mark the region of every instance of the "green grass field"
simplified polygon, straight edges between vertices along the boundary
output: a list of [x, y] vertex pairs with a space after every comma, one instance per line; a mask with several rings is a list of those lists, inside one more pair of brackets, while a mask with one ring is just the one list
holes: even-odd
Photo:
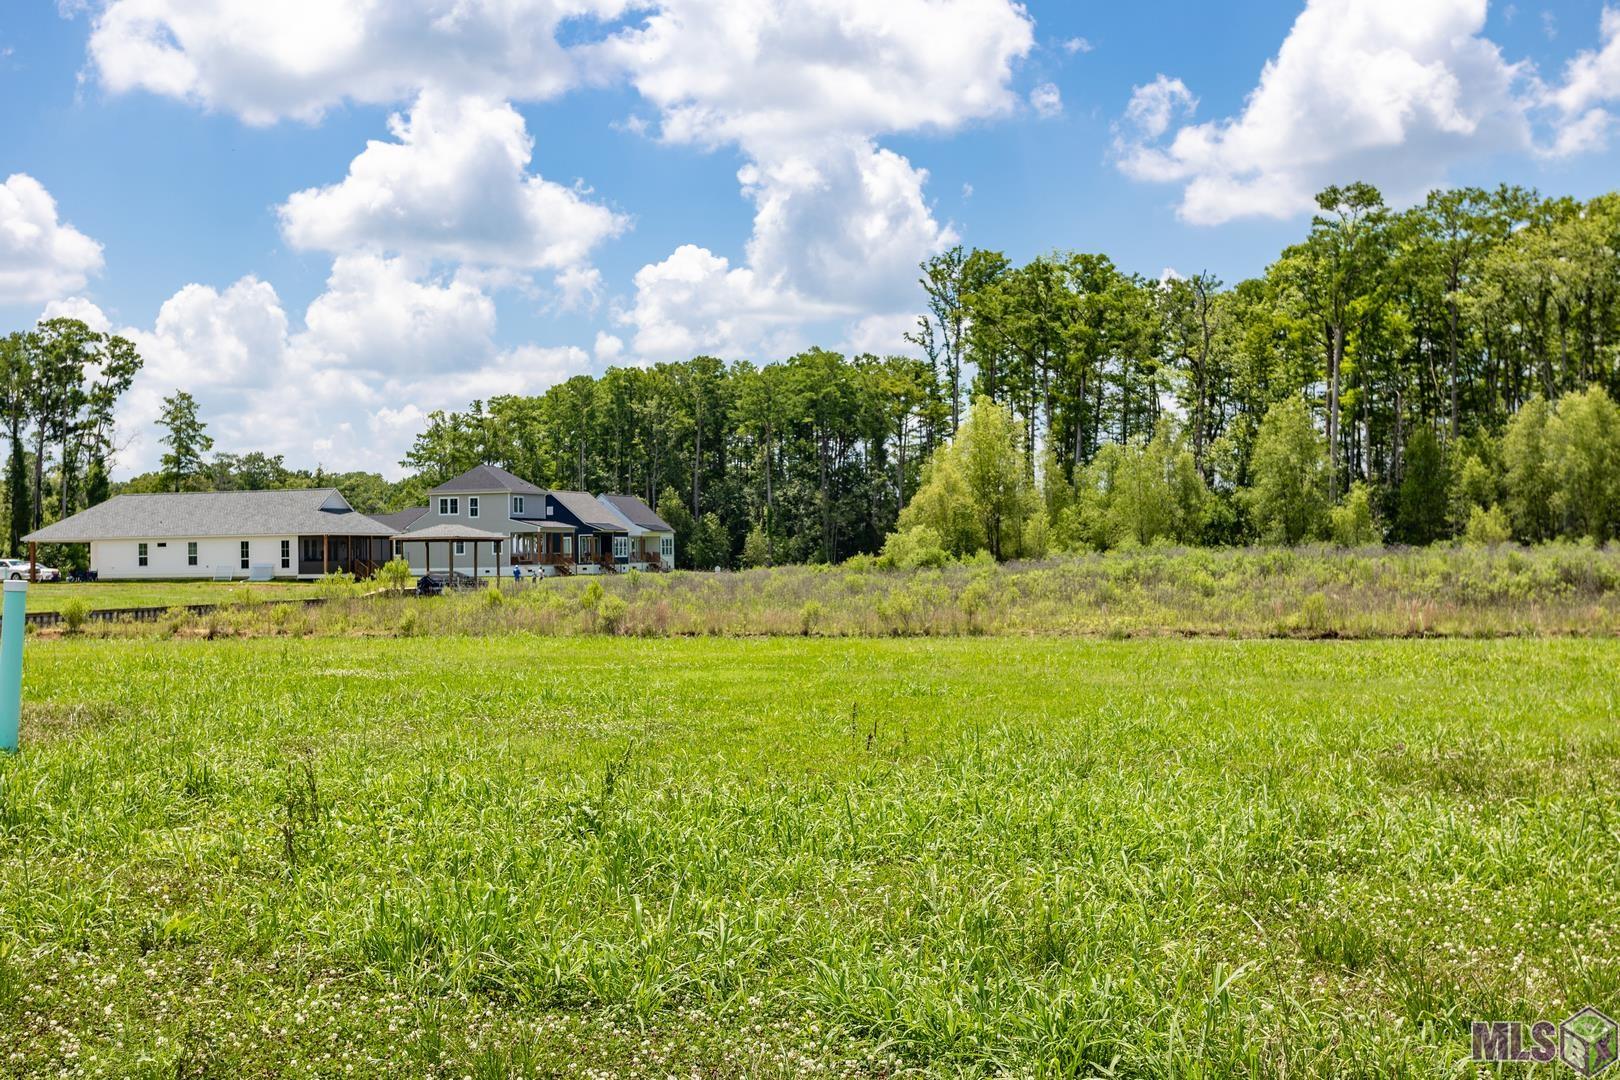
[[291, 599], [316, 595], [319, 586], [310, 582], [128, 581], [81, 583], [51, 582], [34, 583], [28, 590], [27, 611], [60, 611], [73, 598], [81, 599], [92, 609], [109, 609], [230, 603], [247, 596], [265, 599]]
[[30, 646], [22, 755], [0, 763], [0, 1065], [11, 1074], [142, 1076], [520, 1075], [1089, 1074], [1144, 1076], [1459, 1075], [1472, 1018], [1528, 1019], [1620, 1004], [1620, 929], [1614, 878], [1620, 827], [1620, 731], [1615, 727], [1617, 642], [1572, 640], [1330, 642], [1234, 641], [558, 639], [490, 638], [38, 641]]

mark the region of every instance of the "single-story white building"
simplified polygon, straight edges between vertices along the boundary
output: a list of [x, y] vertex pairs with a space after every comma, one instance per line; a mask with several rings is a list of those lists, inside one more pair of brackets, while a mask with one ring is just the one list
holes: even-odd
[[620, 564], [637, 569], [672, 570], [675, 566], [675, 537], [673, 527], [666, 522], [645, 502], [636, 496], [603, 494], [596, 498], [615, 518], [627, 527], [629, 535], [616, 543], [615, 555]]
[[315, 489], [121, 495], [22, 537], [29, 543], [89, 544], [91, 569], [103, 580], [150, 578], [313, 578], [340, 569], [364, 578], [391, 557], [392, 527], [355, 511], [336, 488]]

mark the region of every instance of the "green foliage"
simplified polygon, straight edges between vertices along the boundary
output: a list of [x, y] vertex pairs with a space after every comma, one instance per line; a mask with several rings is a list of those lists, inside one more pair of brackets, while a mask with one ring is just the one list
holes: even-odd
[[67, 632], [75, 634], [81, 632], [88, 620], [91, 609], [87, 601], [78, 597], [72, 597], [61, 607], [61, 617]]
[[1554, 488], [1552, 471], [1547, 459], [1549, 409], [1544, 399], [1537, 395], [1524, 404], [1509, 423], [1503, 439], [1503, 458], [1506, 471], [1505, 483], [1507, 496], [1506, 509], [1517, 535], [1530, 543], [1550, 538], [1556, 529], [1553, 502]]
[[206, 433], [206, 424], [200, 419], [197, 401], [185, 390], [178, 390], [163, 400], [157, 424], [166, 430], [160, 441], [167, 449], [162, 456], [161, 474], [167, 490], [180, 491], [190, 486], [203, 471], [204, 457], [213, 445], [213, 438]]
[[886, 569], [913, 570], [921, 568], [936, 568], [945, 565], [950, 559], [937, 532], [925, 525], [917, 525], [889, 534], [879, 560], [880, 565]]
[[1342, 503], [1329, 512], [1329, 535], [1335, 545], [1347, 548], [1371, 546], [1382, 541], [1381, 533], [1372, 504], [1372, 492], [1369, 486], [1358, 482], [1352, 486]]
[[1602, 543], [1614, 535], [1620, 520], [1620, 410], [1602, 387], [1594, 385], [1583, 392], [1572, 392], [1561, 399], [1546, 428], [1546, 455], [1554, 490], [1551, 506], [1569, 534], [1588, 537]]
[[1493, 506], [1488, 509], [1476, 505], [1472, 508], [1464, 533], [1465, 541], [1471, 545], [1494, 546], [1507, 542], [1511, 537], [1511, 526], [1506, 513], [1500, 506]]
[[1146, 546], [1162, 540], [1196, 544], [1206, 521], [1210, 495], [1191, 454], [1169, 418], [1162, 418], [1150, 439], [1104, 446], [1093, 463], [1082, 472], [1071, 520], [1057, 529], [1069, 544], [1099, 549]]
[[1450, 523], [1454, 532], [1464, 532], [1475, 510], [1496, 505], [1500, 500], [1497, 478], [1492, 470], [1478, 454], [1470, 454], [1453, 476], [1449, 502]]
[[1443, 452], [1432, 430], [1422, 425], [1412, 435], [1405, 449], [1404, 472], [1399, 489], [1395, 526], [1397, 535], [1403, 542], [1416, 545], [1425, 545], [1443, 537], [1446, 529], [1449, 487]]
[[687, 547], [694, 567], [701, 570], [728, 569], [732, 564], [729, 535], [717, 514], [711, 512], [704, 515], [696, 524]]
[[921, 488], [898, 520], [901, 532], [920, 527], [929, 529], [949, 555], [970, 555], [984, 548], [997, 560], [1041, 553], [1041, 538], [1026, 531], [1039, 506], [1021, 433], [1008, 410], [986, 397], [977, 398], [953, 441], [937, 450], [924, 470]]
[[1323, 442], [1302, 399], [1290, 397], [1271, 406], [1259, 428], [1252, 459], [1253, 487], [1247, 492], [1249, 511], [1259, 534], [1268, 542], [1294, 546], [1319, 535], [1326, 506], [1327, 464]]
[[375, 579], [380, 587], [388, 591], [401, 592], [414, 586], [414, 576], [408, 562], [404, 558], [394, 557], [376, 570]]
[[755, 526], [748, 534], [743, 546], [741, 564], [745, 568], [757, 568], [771, 565], [770, 541], [763, 526]]

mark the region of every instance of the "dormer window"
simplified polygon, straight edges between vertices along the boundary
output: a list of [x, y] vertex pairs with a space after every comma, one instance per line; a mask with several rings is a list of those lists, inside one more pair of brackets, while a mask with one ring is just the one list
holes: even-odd
[[515, 495], [511, 499], [511, 512], [513, 516], [518, 516], [524, 513], [524, 497]]
[[468, 501], [468, 516], [476, 519], [479, 515], [479, 498], [476, 496], [469, 496]]
[[458, 497], [439, 497], [439, 516], [457, 516], [460, 512], [460, 501]]

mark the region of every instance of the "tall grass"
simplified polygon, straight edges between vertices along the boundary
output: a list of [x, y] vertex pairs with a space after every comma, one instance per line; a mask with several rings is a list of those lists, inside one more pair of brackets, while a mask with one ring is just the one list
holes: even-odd
[[[1144, 550], [1004, 565], [982, 562], [913, 571], [881, 570], [869, 559], [832, 567], [790, 567], [731, 574], [626, 575], [495, 585], [472, 596], [355, 598], [352, 589], [325, 605], [294, 614], [281, 607], [232, 610], [163, 631], [184, 636], [499, 634], [665, 636], [929, 636], [1053, 634], [1107, 637], [1158, 636], [1345, 638], [1456, 636], [1609, 635], [1620, 633], [1620, 550], [1556, 544], [1536, 549], [1467, 547], [1412, 550]], [[126, 625], [98, 632], [141, 635], [153, 629]]]

